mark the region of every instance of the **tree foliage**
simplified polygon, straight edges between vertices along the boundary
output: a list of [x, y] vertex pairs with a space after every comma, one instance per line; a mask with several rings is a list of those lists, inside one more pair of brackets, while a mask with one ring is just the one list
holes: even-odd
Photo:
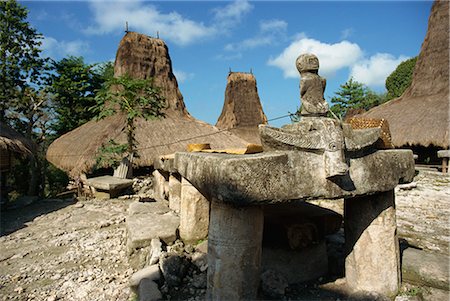
[[96, 106], [95, 94], [101, 88], [104, 81], [102, 71], [97, 69], [95, 64], [89, 65], [85, 63], [83, 57], [76, 57], [70, 56], [57, 61], [52, 61], [52, 67], [54, 72], [51, 76], [48, 83], [48, 90], [52, 95], [52, 106], [55, 112], [56, 118], [52, 127], [57, 137], [87, 122], [98, 115], [98, 111], [88, 109]]
[[103, 108], [97, 118], [104, 118], [112, 115], [116, 113], [121, 113], [126, 116], [127, 126], [127, 143], [124, 145], [119, 145], [114, 141], [110, 141], [108, 145], [103, 146], [103, 153], [100, 158], [105, 155], [105, 152], [120, 154], [121, 153], [127, 153], [128, 158], [132, 161], [133, 156], [137, 156], [136, 150], [137, 146], [134, 133], [135, 127], [134, 123], [136, 118], [150, 119], [163, 116], [163, 110], [166, 104], [163, 96], [161, 96], [159, 88], [155, 87], [152, 79], [136, 79], [132, 78], [127, 74], [116, 78], [112, 78], [105, 82], [103, 87], [96, 96], [98, 103], [97, 107]]
[[388, 76], [386, 80], [385, 85], [387, 91], [387, 100], [395, 98], [400, 97], [407, 88], [411, 85], [413, 72], [417, 61], [417, 56], [400, 63], [394, 71]]
[[385, 94], [379, 94], [373, 91], [363, 84], [356, 81], [351, 78], [347, 82], [342, 85], [340, 85], [340, 89], [336, 92], [335, 91], [336, 96], [332, 97], [331, 102], [333, 105], [331, 108], [332, 112], [341, 117], [344, 118], [349, 110], [354, 109], [362, 109], [367, 110], [380, 104], [386, 101]]
[[[10, 111], [21, 114], [23, 110], [27, 110], [30, 101], [27, 97], [32, 89], [35, 93], [44, 78], [46, 59], [40, 58], [41, 50], [40, 48], [42, 36], [26, 21], [28, 11], [14, 0], [0, 1], [0, 83], [2, 83], [2, 89], [0, 89], [0, 121], [6, 122]], [[36, 106], [35, 102], [32, 106]]]

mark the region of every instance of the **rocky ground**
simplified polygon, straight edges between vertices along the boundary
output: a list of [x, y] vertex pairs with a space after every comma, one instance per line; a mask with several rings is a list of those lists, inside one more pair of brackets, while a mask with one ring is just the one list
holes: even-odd
[[[126, 251], [126, 236], [125, 221], [127, 208], [132, 201], [125, 199], [101, 200], [91, 199], [89, 200], [41, 200], [29, 205], [1, 212], [0, 263], [0, 300], [121, 300], [126, 301], [135, 300], [136, 296], [129, 288], [129, 278], [134, 272], [128, 265]], [[450, 214], [450, 177], [436, 172], [420, 171], [415, 180], [415, 184], [396, 189], [396, 199], [398, 216], [399, 232], [410, 244], [434, 252], [448, 254], [449, 235], [448, 218]], [[165, 298], [201, 300], [204, 295], [204, 286], [205, 276], [196, 269], [187, 270], [187, 276], [175, 290], [163, 286], [159, 288]], [[291, 285], [286, 291], [285, 300], [347, 300], [340, 296], [322, 289], [318, 283]], [[420, 288], [408, 286], [403, 286], [404, 300], [422, 300], [414, 298]], [[202, 291], [202, 295], [194, 297], [192, 284], [201, 280], [201, 284], [195, 290], [195, 295]], [[337, 202], [332, 202], [335, 211], [340, 211], [342, 206]]]
[[100, 300], [129, 300], [128, 278], [133, 272], [128, 266], [125, 247], [125, 217], [129, 200], [96, 200], [81, 201], [61, 200], [42, 200], [25, 207], [2, 212], [1, 220], [0, 255], [0, 300], [6, 300]]

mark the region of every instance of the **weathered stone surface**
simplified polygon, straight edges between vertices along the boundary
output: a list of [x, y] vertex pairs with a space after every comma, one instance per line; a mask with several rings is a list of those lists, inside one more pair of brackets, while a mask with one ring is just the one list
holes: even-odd
[[148, 265], [152, 265], [158, 263], [159, 261], [159, 259], [162, 253], [162, 244], [159, 238], [155, 238], [151, 240], [150, 248], [150, 252], [148, 257], [147, 258], [147, 263]]
[[397, 294], [400, 282], [400, 264], [398, 239], [396, 233], [396, 221], [394, 195], [393, 189], [392, 191], [383, 192], [370, 196], [357, 197], [349, 199], [345, 199], [344, 210], [344, 221], [346, 241], [346, 251], [347, 255], [345, 263], [345, 275], [347, 284], [350, 290], [357, 292], [360, 291], [372, 292], [391, 297]]
[[109, 191], [118, 190], [126, 188], [132, 186], [134, 180], [117, 178], [112, 176], [101, 176], [99, 177], [91, 178], [86, 180], [86, 184], [95, 188], [98, 189]]
[[152, 239], [159, 238], [167, 244], [172, 243], [176, 238], [176, 231], [179, 225], [179, 218], [172, 213], [168, 213], [164, 214], [141, 214], [128, 217], [126, 221], [127, 233], [127, 243], [128, 253], [131, 254], [136, 249], [145, 247], [150, 245]]
[[439, 150], [437, 153], [438, 158], [450, 158], [450, 150]]
[[142, 279], [139, 285], [138, 295], [139, 297], [139, 301], [155, 301], [162, 300], [162, 295], [158, 288], [158, 285], [153, 281], [149, 279], [145, 278], [143, 279]]
[[193, 242], [206, 238], [208, 236], [209, 214], [210, 203], [190, 182], [183, 178], [181, 182], [181, 192], [180, 217], [180, 236], [184, 241]]
[[179, 213], [180, 209], [181, 195], [181, 184], [180, 177], [179, 175], [171, 174], [169, 177], [169, 208], [178, 213]]
[[137, 289], [142, 279], [146, 278], [147, 279], [153, 281], [158, 281], [160, 278], [160, 273], [159, 266], [157, 265], [152, 265], [144, 268], [136, 272], [130, 277], [129, 284], [132, 289]]
[[449, 291], [450, 286], [449, 279], [449, 265], [448, 254], [446, 255], [428, 252], [412, 248], [406, 248], [402, 254], [402, 280], [412, 284], [432, 287]]
[[170, 210], [167, 205], [160, 202], [140, 202], [136, 201], [132, 203], [131, 203], [128, 209], [128, 215], [131, 216], [142, 214], [163, 214], [169, 212]]
[[166, 201], [167, 197], [165, 193], [165, 188], [166, 182], [168, 179], [168, 174], [160, 170], [154, 170], [153, 173], [153, 182], [154, 198], [159, 201]]
[[258, 206], [238, 207], [213, 200], [211, 206], [211, 218], [208, 242], [208, 264], [207, 291], [206, 300], [252, 300], [256, 299], [260, 276], [261, 249], [263, 230], [263, 210]]
[[324, 98], [324, 92], [326, 85], [326, 80], [318, 75], [319, 61], [317, 57], [314, 54], [306, 53], [299, 56], [296, 61], [296, 66], [301, 76], [300, 87], [300, 95], [302, 104], [301, 115], [325, 115], [329, 110], [328, 104]]
[[294, 283], [312, 280], [316, 279], [327, 274], [328, 270], [328, 266], [326, 245], [324, 240], [317, 245], [301, 250], [294, 250], [264, 247], [262, 251], [262, 270], [272, 270], [280, 273], [286, 277], [288, 283]]
[[223, 154], [186, 153], [175, 153], [175, 165], [181, 175], [186, 178], [209, 199], [215, 198], [219, 201], [233, 202], [240, 204], [276, 203], [287, 200], [323, 198], [330, 199], [370, 194], [393, 189], [400, 181], [409, 182], [414, 178], [414, 162], [411, 150], [380, 150], [363, 157], [349, 157], [349, 175], [332, 181], [326, 178], [322, 155], [311, 152], [288, 151], [268, 152], [244, 156]]

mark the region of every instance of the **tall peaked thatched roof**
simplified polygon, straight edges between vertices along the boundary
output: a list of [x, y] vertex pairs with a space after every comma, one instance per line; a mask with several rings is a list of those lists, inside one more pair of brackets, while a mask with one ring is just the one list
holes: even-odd
[[235, 72], [230, 72], [227, 79], [227, 84], [225, 94], [225, 100], [221, 115], [219, 117], [216, 126], [221, 129], [228, 129], [234, 134], [249, 142], [260, 144], [258, 125], [267, 123], [267, 119], [263, 111], [257, 89], [256, 80], [253, 74], [249, 73]]
[[0, 121], [0, 149], [10, 151], [16, 153], [20, 155], [31, 155], [35, 151], [35, 147], [32, 141], [24, 137], [19, 133], [5, 124]]
[[449, 147], [450, 114], [449, 101], [449, 52], [450, 48], [449, 41], [449, 1], [434, 1], [430, 14], [427, 33], [413, 73], [412, 85], [400, 97], [374, 108], [362, 115], [363, 117], [376, 118], [385, 118], [389, 121], [393, 144], [398, 147], [405, 145], [415, 145], [428, 146], [433, 145], [445, 148]]
[[[115, 63], [115, 77], [126, 73], [136, 78], [144, 78], [153, 77], [155, 84], [161, 88], [161, 92], [169, 103], [165, 112], [166, 118], [147, 121], [143, 119], [136, 119], [135, 124], [135, 137], [138, 143], [137, 147], [139, 157], [134, 159], [134, 164], [138, 166], [151, 166], [155, 158], [164, 155], [186, 150], [187, 143], [210, 143], [212, 148], [246, 147], [246, 142], [238, 137], [191, 117], [186, 108], [175, 77], [172, 71], [172, 66], [167, 47], [163, 41], [129, 31], [120, 42]], [[53, 164], [74, 176], [90, 171], [94, 165], [100, 147], [112, 138], [118, 143], [126, 143], [126, 118], [121, 114], [117, 114], [98, 121], [91, 121], [60, 137], [51, 144], [47, 152], [47, 159]]]

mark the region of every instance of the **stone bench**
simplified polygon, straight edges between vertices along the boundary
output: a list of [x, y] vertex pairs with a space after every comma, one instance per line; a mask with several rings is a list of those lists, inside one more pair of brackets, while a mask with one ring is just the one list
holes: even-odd
[[450, 155], [450, 150], [441, 150], [437, 152], [437, 154], [438, 158], [442, 158], [442, 173], [447, 173], [448, 171], [448, 166]]
[[190, 153], [176, 153], [173, 167], [209, 200], [211, 207], [208, 240], [208, 265], [207, 300], [242, 300], [256, 298], [260, 277], [264, 217], [263, 205], [299, 202], [311, 199], [345, 199], [345, 209], [344, 222], [345, 227], [347, 255], [345, 263], [345, 276], [347, 287], [352, 291], [369, 291], [391, 296], [397, 293], [400, 282], [399, 248], [396, 231], [394, 188], [399, 182], [411, 182], [414, 176], [414, 161], [412, 152], [408, 150], [379, 150], [368, 155], [349, 157], [349, 172], [348, 176], [326, 179], [323, 156], [314, 152], [278, 151], [243, 156], [220, 154]]
[[134, 180], [128, 179], [124, 179], [112, 176], [107, 175], [98, 177], [90, 178], [85, 181], [86, 185], [87, 185], [95, 189], [95, 196], [99, 198], [113, 198], [118, 196], [122, 190], [132, 186]]

